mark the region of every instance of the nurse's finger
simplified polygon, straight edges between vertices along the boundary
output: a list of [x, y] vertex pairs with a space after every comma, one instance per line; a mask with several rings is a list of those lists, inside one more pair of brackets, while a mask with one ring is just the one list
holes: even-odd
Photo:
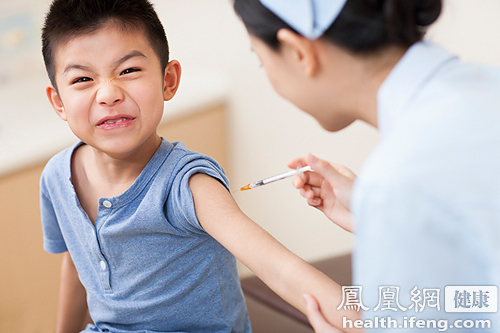
[[307, 165], [307, 163], [304, 157], [301, 157], [297, 158], [288, 163], [288, 167], [292, 169], [295, 169], [303, 167]]
[[320, 207], [322, 204], [322, 199], [318, 197], [314, 197], [310, 199], [307, 199], [307, 204], [311, 206], [319, 209], [319, 205]]
[[292, 182], [293, 186], [297, 188], [301, 188], [307, 184], [308, 185], [317, 187], [321, 187], [322, 183], [324, 179], [320, 174], [316, 173], [313, 171], [301, 173], [294, 176], [293, 175]]
[[[330, 184], [333, 188], [346, 186], [347, 185], [352, 185], [352, 179], [348, 177], [341, 173], [328, 162], [316, 157], [310, 154], [306, 158], [308, 163], [314, 171], [316, 173], [325, 178]], [[346, 169], [350, 171], [347, 167]]]
[[[292, 161], [288, 163], [288, 167], [292, 169], [298, 169], [307, 166], [307, 164], [305, 160], [305, 158], [301, 157], [299, 158], [297, 158]], [[307, 177], [304, 176], [307, 175], [307, 172], [303, 172], [296, 175], [307, 181]]]
[[308, 198], [316, 197], [320, 197], [321, 192], [321, 188], [314, 186], [307, 185], [305, 188], [307, 190], [308, 194]]
[[331, 162], [330, 164], [341, 174], [348, 178], [352, 179], [356, 178], [356, 174], [351, 170], [345, 166], [337, 163]]
[[323, 183], [324, 177], [318, 173], [317, 173], [313, 171], [309, 172], [310, 171], [304, 173], [304, 174], [307, 178], [307, 184], [311, 186], [320, 187], [321, 187], [322, 183]]
[[321, 189], [316, 187], [312, 187], [308, 185], [305, 185], [304, 187], [300, 189], [300, 195], [307, 199], [311, 199], [315, 197], [319, 197], [321, 192]]
[[303, 188], [306, 183], [306, 180], [304, 175], [299, 174], [292, 176], [292, 184], [295, 188], [299, 189]]

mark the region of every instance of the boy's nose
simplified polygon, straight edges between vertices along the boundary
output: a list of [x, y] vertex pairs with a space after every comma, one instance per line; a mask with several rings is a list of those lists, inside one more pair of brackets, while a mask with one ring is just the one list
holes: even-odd
[[96, 98], [97, 102], [101, 105], [106, 106], [112, 106], [122, 101], [124, 97], [123, 92], [119, 87], [112, 82], [107, 82], [101, 86], [97, 93]]

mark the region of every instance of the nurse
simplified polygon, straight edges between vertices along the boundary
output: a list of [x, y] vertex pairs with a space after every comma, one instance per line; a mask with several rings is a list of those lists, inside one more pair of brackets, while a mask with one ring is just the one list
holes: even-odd
[[[313, 117], [328, 131], [338, 131], [359, 119], [379, 129], [382, 141], [365, 163], [358, 177], [345, 167], [319, 159], [311, 155], [291, 161], [290, 168], [310, 164], [315, 171], [294, 179], [294, 184], [309, 204], [323, 212], [331, 221], [356, 234], [356, 244], [353, 253], [353, 285], [362, 287], [358, 295], [363, 307], [362, 315], [365, 320], [389, 317], [411, 329], [411, 316], [424, 320], [424, 328], [456, 327], [453, 332], [461, 332], [460, 323], [467, 321], [467, 332], [476, 332], [481, 324], [500, 330], [499, 314], [493, 311], [498, 293], [494, 288], [484, 297], [485, 286], [499, 286], [500, 276], [500, 70], [486, 66], [461, 63], [458, 58], [432, 42], [423, 39], [425, 29], [439, 17], [442, 3], [438, 0], [234, 0], [234, 8], [246, 26], [253, 50], [259, 58], [274, 89], [282, 96]], [[314, 300], [308, 296], [310, 320], [318, 332], [333, 332], [333, 328], [322, 318]], [[475, 293], [468, 287], [445, 290], [445, 286], [479, 286]], [[445, 296], [452, 295], [446, 305], [453, 306], [454, 312], [445, 312]], [[372, 331], [389, 331], [380, 326]]]

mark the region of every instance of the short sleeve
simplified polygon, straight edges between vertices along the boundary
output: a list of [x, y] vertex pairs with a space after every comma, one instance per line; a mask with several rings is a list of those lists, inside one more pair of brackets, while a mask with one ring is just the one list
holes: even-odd
[[174, 172], [175, 173], [169, 195], [166, 204], [166, 216], [170, 223], [176, 227], [181, 229], [196, 233], [206, 233], [199, 222], [195, 212], [193, 197], [189, 184], [189, 180], [191, 176], [197, 173], [204, 173], [216, 179], [230, 191], [228, 181], [223, 169], [215, 160], [207, 156], [198, 153], [190, 152], [180, 159]]
[[50, 253], [61, 253], [67, 251], [66, 245], [60, 229], [56, 214], [51, 200], [47, 193], [43, 174], [40, 184], [40, 204], [41, 216], [43, 235], [43, 244], [44, 250]]

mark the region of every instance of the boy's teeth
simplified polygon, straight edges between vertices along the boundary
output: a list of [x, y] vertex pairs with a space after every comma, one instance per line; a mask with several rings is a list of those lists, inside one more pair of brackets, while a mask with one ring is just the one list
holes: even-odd
[[111, 124], [121, 122], [127, 119], [125, 118], [121, 118], [117, 120], [108, 120], [103, 123], [106, 123]]

